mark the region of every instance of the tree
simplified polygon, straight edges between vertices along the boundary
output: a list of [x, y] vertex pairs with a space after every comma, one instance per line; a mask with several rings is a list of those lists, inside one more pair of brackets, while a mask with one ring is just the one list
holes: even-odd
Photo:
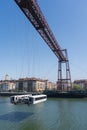
[[84, 89], [80, 86], [82, 85], [76, 84], [73, 85], [73, 90], [79, 91], [78, 90], [80, 91]]

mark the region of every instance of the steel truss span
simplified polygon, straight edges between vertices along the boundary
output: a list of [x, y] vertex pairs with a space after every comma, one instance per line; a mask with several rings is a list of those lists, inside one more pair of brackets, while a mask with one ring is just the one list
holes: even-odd
[[40, 9], [40, 8], [37, 3], [36, 0], [15, 0], [15, 1], [20, 8], [24, 13], [29, 20], [38, 32], [48, 45], [54, 53], [58, 58], [60, 61], [65, 61], [66, 59], [66, 58], [62, 52], [60, 46], [59, 47], [58, 43], [55, 38], [51, 30], [44, 17], [41, 10]]
[[[58, 66], [61, 66], [63, 62], [64, 63], [67, 65], [68, 61], [68, 58], [67, 57], [62, 50], [54, 36], [48, 24], [45, 19], [41, 10], [36, 0], [14, 0], [16, 3], [20, 8], [28, 19], [32, 24], [37, 31], [41, 36], [47, 44], [57, 57], [59, 59], [59, 63], [60, 65]], [[58, 80], [60, 84], [60, 80], [61, 82], [61, 87], [62, 85], [62, 84], [64, 81], [62, 76], [59, 75], [62, 75], [62, 67], [60, 70], [60, 67], [58, 71], [59, 73]], [[69, 66], [67, 70], [69, 71], [66, 71], [66, 74], [67, 75], [68, 72], [69, 74], [70, 72]], [[69, 80], [71, 81], [71, 79], [69, 76]], [[67, 76], [66, 77], [66, 81], [67, 80]]]

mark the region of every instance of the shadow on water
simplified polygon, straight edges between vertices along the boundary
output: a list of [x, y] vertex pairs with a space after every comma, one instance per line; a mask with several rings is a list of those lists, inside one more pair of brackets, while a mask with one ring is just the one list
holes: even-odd
[[27, 112], [10, 112], [10, 113], [2, 115], [0, 115], [0, 120], [5, 120], [13, 122], [19, 122], [33, 115], [33, 113]]

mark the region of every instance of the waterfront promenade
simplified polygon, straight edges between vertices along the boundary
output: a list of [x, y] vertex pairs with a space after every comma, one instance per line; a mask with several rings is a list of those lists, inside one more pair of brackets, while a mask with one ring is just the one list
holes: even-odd
[[48, 98], [47, 101], [39, 104], [33, 105], [20, 104], [16, 105], [10, 103], [10, 101], [9, 97], [0, 97], [0, 130], [37, 130], [74, 130], [87, 130], [87, 115], [86, 117], [87, 109], [87, 98], [77, 99], [52, 98]]

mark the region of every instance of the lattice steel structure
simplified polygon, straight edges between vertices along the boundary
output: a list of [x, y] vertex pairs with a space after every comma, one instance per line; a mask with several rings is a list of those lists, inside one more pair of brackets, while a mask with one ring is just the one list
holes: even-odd
[[[66, 61], [59, 61], [58, 64], [58, 80], [57, 84], [59, 92], [60, 91], [70, 91], [72, 87], [71, 80], [71, 76], [70, 72], [69, 63], [67, 51], [65, 48], [64, 50], [61, 50], [65, 53], [66, 59]], [[63, 76], [64, 72], [61, 71], [64, 71], [63, 68], [63, 63], [65, 66], [64, 65], [65, 71], [65, 76], [64, 74]]]
[[[36, 0], [14, 0], [26, 16], [28, 19], [30, 21], [37, 31], [45, 41], [50, 48], [52, 50], [59, 60], [59, 65], [60, 63], [59, 68], [63, 62], [64, 63], [67, 64], [68, 61], [66, 55], [64, 55], [64, 53], [61, 49], [51, 30], [48, 24], [45, 19], [45, 17], [44, 17], [40, 8]], [[58, 86], [62, 86], [62, 81], [64, 81], [60, 79], [62, 79], [60, 72], [60, 68], [58, 72], [59, 73], [58, 80], [59, 83], [60, 81], [61, 80], [61, 81], [60, 85]], [[69, 66], [67, 70], [69, 71], [70, 74], [70, 71]], [[71, 82], [71, 77], [69, 77], [69, 78]], [[67, 81], [67, 78], [66, 79]], [[67, 85], [68, 87], [68, 84]]]

